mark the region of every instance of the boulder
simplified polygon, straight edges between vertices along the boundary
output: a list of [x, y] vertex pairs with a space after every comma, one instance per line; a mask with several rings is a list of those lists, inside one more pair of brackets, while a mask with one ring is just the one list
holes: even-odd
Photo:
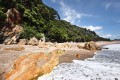
[[27, 43], [27, 39], [20, 39], [18, 44], [21, 45], [26, 45]]
[[33, 45], [34, 46], [39, 44], [39, 41], [34, 37], [30, 39], [28, 43], [29, 45]]
[[48, 54], [41, 53], [43, 52], [40, 53], [32, 54], [33, 53], [22, 56], [17, 60], [15, 62], [12, 68], [13, 69], [11, 69], [5, 73], [5, 80], [37, 80], [37, 76], [38, 77], [51, 72], [55, 66], [59, 63], [59, 51], [61, 54], [61, 51], [55, 50], [50, 53]]
[[71, 48], [72, 46], [68, 43], [56, 43], [55, 46], [57, 48]]
[[45, 42], [45, 35], [43, 34], [41, 34], [42, 38], [40, 40], [43, 42]]
[[77, 47], [80, 49], [83, 49], [83, 46], [82, 46], [78, 44], [77, 43]]
[[100, 46], [99, 48], [96, 43], [92, 41], [85, 43], [84, 48], [84, 49], [91, 50], [100, 50]]
[[38, 47], [41, 48], [47, 48], [48, 47], [45, 42], [44, 42], [40, 40], [39, 39], [39, 43]]
[[76, 54], [76, 58], [80, 59], [78, 58], [80, 58], [80, 54]]

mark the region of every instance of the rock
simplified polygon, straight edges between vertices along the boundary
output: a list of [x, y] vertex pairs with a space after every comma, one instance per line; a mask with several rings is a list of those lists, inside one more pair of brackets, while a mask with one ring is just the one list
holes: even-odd
[[58, 48], [71, 48], [72, 46], [68, 43], [62, 43], [64, 44], [60, 43], [55, 44], [55, 47]]
[[25, 50], [25, 48], [21, 46], [22, 47], [18, 47], [8, 48], [2, 48], [5, 50], [10, 50], [17, 51], [21, 51]]
[[42, 42], [45, 42], [45, 35], [43, 34], [41, 34], [42, 38], [41, 39]]
[[22, 56], [17, 60], [15, 62], [12, 69], [5, 73], [5, 80], [35, 80], [33, 79], [37, 80], [37, 76], [38, 77], [51, 72], [55, 66], [59, 63], [59, 52], [60, 51], [56, 50], [48, 54], [41, 53], [31, 54], [33, 53], [26, 55]]
[[39, 43], [38, 47], [41, 48], [47, 48], [48, 47], [45, 42], [44, 42], [40, 40], [39, 39]]
[[19, 38], [20, 34], [23, 29], [20, 25], [20, 19], [21, 21], [20, 14], [17, 10], [18, 9], [13, 8], [9, 8], [11, 9], [8, 9], [6, 13], [7, 17], [5, 23], [6, 23], [3, 28], [2, 28], [0, 32], [0, 36], [2, 43], [5, 42], [3, 43], [8, 45], [11, 44], [15, 44], [17, 39]]
[[90, 42], [85, 43], [84, 48], [88, 50], [100, 50], [100, 49], [95, 42], [92, 41]]
[[76, 58], [80, 58], [80, 54], [76, 54]]
[[18, 42], [15, 41], [19, 38], [19, 34], [15, 34], [14, 36], [10, 37], [9, 36], [6, 40], [5, 38], [4, 44], [6, 45], [15, 44]]
[[83, 46], [82, 46], [78, 44], [77, 46], [79, 49], [83, 49]]
[[33, 45], [34, 46], [39, 44], [39, 41], [34, 37], [30, 39], [28, 43], [29, 45]]
[[115, 80], [118, 80], [118, 78], [115, 78]]
[[27, 44], [27, 40], [25, 39], [20, 39], [18, 44], [21, 45], [26, 45]]

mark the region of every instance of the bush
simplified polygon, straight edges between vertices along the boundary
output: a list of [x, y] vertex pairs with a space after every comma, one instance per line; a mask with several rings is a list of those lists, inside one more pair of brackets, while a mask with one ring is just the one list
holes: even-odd
[[4, 11], [0, 11], [0, 27], [3, 27], [4, 26], [6, 17], [7, 17], [5, 13], [2, 12]]
[[41, 39], [42, 37], [42, 33], [40, 33], [34, 28], [36, 27], [26, 26], [24, 25], [23, 29], [24, 27], [24, 31], [21, 33], [20, 38], [24, 38], [29, 39], [35, 36], [37, 39]]

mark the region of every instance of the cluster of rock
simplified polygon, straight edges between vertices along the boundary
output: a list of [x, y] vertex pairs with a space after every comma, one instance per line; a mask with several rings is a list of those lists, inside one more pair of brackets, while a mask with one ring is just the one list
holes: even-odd
[[19, 38], [20, 34], [23, 29], [20, 24], [21, 16], [20, 18], [20, 14], [15, 8], [11, 8], [9, 9], [8, 9], [6, 13], [7, 17], [5, 23], [5, 24], [1, 30], [0, 33], [0, 41], [2, 42], [3, 40], [4, 44], [10, 45], [9, 44], [17, 43], [16, 42], [16, 40]]
[[55, 50], [49, 53], [50, 54], [41, 53], [43, 52], [34, 54], [33, 53], [26, 55], [23, 56], [16, 60], [13, 66], [10, 70], [5, 73], [5, 80], [32, 80], [38, 77], [39, 76], [41, 76], [48, 73], [52, 71], [55, 66], [59, 63], [59, 56], [65, 52], [61, 50]]

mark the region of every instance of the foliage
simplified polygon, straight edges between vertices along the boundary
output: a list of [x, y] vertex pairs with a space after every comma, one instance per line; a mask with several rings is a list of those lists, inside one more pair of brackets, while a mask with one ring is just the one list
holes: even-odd
[[[41, 38], [41, 34], [44, 33], [48, 40], [53, 41], [61, 42], [72, 41], [81, 42], [94, 40], [93, 41], [105, 40], [109, 40], [111, 39], [106, 39], [98, 36], [94, 31], [87, 30], [86, 28], [82, 28], [75, 25], [71, 25], [69, 22], [62, 20], [60, 20], [60, 17], [57, 11], [50, 7], [49, 7], [42, 2], [42, 0], [0, 0], [0, 18], [4, 24], [5, 21], [3, 20], [6, 18], [5, 13], [9, 8], [13, 8], [14, 7], [20, 12], [21, 16], [21, 25], [23, 26], [24, 30], [21, 34], [20, 38], [26, 38], [28, 39], [34, 36], [38, 38], [39, 39]], [[3, 26], [2, 24], [1, 26]]]
[[41, 39], [43, 37], [41, 32], [40, 34], [35, 28], [36, 27], [32, 27], [24, 25], [23, 26], [24, 30], [23, 31], [21, 34], [20, 38], [24, 38], [29, 39], [35, 36], [37, 39]]
[[6, 17], [6, 15], [2, 10], [2, 8], [0, 8], [0, 28], [4, 26]]

